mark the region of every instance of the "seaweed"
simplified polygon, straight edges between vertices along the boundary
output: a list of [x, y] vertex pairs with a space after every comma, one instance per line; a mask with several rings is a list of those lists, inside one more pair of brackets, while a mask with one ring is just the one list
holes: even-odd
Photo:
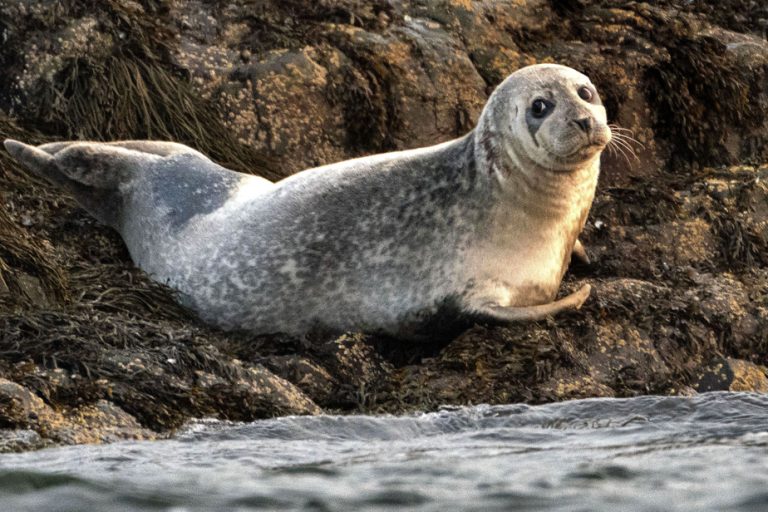
[[669, 49], [669, 60], [647, 69], [644, 79], [648, 86], [647, 95], [656, 115], [654, 126], [657, 136], [670, 141], [673, 147], [670, 167], [685, 167], [691, 165], [722, 165], [735, 163], [725, 147], [728, 126], [739, 126], [746, 130], [759, 128], [766, 114], [765, 109], [757, 108], [752, 99], [752, 75], [745, 75], [740, 65], [726, 54], [726, 48], [723, 43], [711, 37], [704, 36], [695, 38], [685, 37], [679, 38]]
[[82, 54], [65, 58], [52, 80], [38, 80], [27, 95], [32, 101], [26, 108], [25, 117], [36, 119], [36, 128], [62, 138], [98, 140], [153, 139], [170, 140], [188, 144], [233, 169], [274, 179], [284, 176], [279, 162], [240, 142], [225, 126], [214, 104], [197, 93], [185, 72], [173, 63], [171, 48], [175, 43], [176, 28], [169, 16], [167, 2], [156, 0], [145, 0], [140, 4], [110, 0], [106, 2], [78, 1], [70, 0], [62, 8], [62, 16], [78, 17], [87, 12], [99, 19], [100, 29], [111, 37], [114, 46], [98, 54]]
[[[0, 205], [0, 304], [13, 305], [30, 304], [34, 299], [34, 286], [38, 280], [46, 295], [57, 302], [68, 299], [66, 275], [59, 266], [52, 262], [40, 241], [27, 234], [8, 214], [8, 212]], [[32, 178], [26, 173], [21, 171], [5, 151], [0, 151], [0, 192], [0, 200], [7, 199], [4, 195], [16, 190], [34, 190], [39, 181]], [[4, 115], [0, 115], [0, 139], [13, 138], [37, 142], [41, 140], [38, 134], [22, 129]]]
[[[223, 335], [187, 323], [146, 321], [119, 314], [106, 315], [85, 311], [73, 313], [37, 311], [24, 314], [0, 314], [0, 358], [14, 367], [10, 376], [52, 404], [69, 404], [73, 406], [107, 398], [132, 414], [144, 425], [161, 432], [180, 426], [189, 417], [217, 416], [226, 419], [245, 421], [297, 411], [280, 405], [280, 401], [256, 389], [249, 369], [211, 346]], [[64, 377], [54, 378], [57, 369], [64, 370]]]
[[218, 114], [208, 102], [198, 97], [190, 83], [176, 75], [173, 71], [137, 58], [123, 55], [113, 55], [103, 62], [94, 62], [85, 57], [69, 60], [53, 82], [40, 88], [37, 93], [41, 99], [35, 117], [49, 125], [48, 131], [61, 134], [66, 138], [95, 140], [153, 139], [177, 141], [191, 146], [233, 169], [275, 179], [282, 175], [279, 165], [274, 161], [239, 143], [225, 127]]
[[674, 186], [668, 181], [652, 180], [645, 178], [634, 178], [626, 187], [608, 187], [600, 191], [611, 199], [604, 200], [595, 205], [592, 216], [600, 218], [609, 218], [623, 224], [657, 224], [678, 218], [680, 214], [680, 202], [673, 194]]
[[670, 6], [680, 11], [697, 14], [702, 16], [716, 24], [737, 32], [750, 32], [766, 38], [768, 27], [768, 6], [763, 2], [751, 0], [691, 0], [687, 1], [677, 0], [662, 0], [654, 3], [660, 6]]
[[713, 233], [722, 241], [719, 248], [721, 257], [727, 269], [740, 271], [768, 265], [768, 242], [764, 234], [758, 232], [741, 218], [726, 211], [710, 212]]

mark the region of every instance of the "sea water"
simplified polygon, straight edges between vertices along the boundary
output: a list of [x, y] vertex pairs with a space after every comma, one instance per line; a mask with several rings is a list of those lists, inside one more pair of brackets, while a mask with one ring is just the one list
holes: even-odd
[[513, 405], [448, 408], [437, 412], [404, 416], [342, 416], [290, 417], [240, 424], [212, 421], [196, 422], [170, 440], [56, 448], [27, 453], [0, 455], [0, 509], [4, 511], [255, 510], [359, 511], [378, 510], [469, 511], [505, 510], [600, 511], [768, 511], [768, 397], [753, 394], [713, 393], [690, 397], [644, 397], [625, 399], [591, 399], [540, 406]]

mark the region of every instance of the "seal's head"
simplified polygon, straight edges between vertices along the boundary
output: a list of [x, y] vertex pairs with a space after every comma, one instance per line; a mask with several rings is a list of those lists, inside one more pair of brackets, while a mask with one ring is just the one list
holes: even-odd
[[512, 74], [498, 87], [489, 100], [479, 122], [481, 139], [493, 158], [506, 157], [514, 167], [526, 172], [539, 168], [555, 171], [571, 171], [583, 168], [598, 158], [600, 153], [611, 140], [611, 132], [607, 124], [606, 112], [595, 87], [587, 76], [569, 67], [552, 64], [543, 64], [525, 67]]

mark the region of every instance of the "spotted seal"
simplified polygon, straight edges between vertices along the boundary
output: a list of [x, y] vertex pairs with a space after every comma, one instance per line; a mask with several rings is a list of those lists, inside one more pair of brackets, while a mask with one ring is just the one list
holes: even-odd
[[174, 143], [152, 141], [51, 143], [35, 147], [7, 139], [5, 148], [27, 167], [72, 194], [89, 213], [120, 232], [135, 263], [153, 278], [179, 290], [181, 299], [205, 321], [225, 329], [303, 334], [317, 326], [339, 330], [365, 330], [410, 337], [450, 304], [458, 315], [501, 321], [533, 320], [582, 306], [590, 291], [588, 284], [560, 300], [554, 300], [573, 251], [584, 254], [577, 240], [593, 199], [598, 178], [600, 153], [611, 139], [604, 108], [590, 79], [569, 67], [548, 64], [525, 67], [509, 76], [491, 95], [474, 130], [459, 139], [426, 148], [375, 155], [306, 170], [276, 183], [221, 167], [193, 149]]

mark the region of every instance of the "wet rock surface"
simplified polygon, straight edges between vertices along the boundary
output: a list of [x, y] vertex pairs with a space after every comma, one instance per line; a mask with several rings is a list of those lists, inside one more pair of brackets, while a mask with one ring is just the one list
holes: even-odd
[[413, 344], [356, 332], [339, 337], [318, 334], [302, 339], [220, 332], [206, 327], [176, 304], [171, 293], [134, 268], [118, 236], [89, 218], [70, 198], [25, 173], [0, 151], [0, 451], [32, 449], [55, 443], [103, 442], [163, 436], [189, 419], [208, 416], [236, 420], [327, 411], [401, 412], [453, 404], [555, 401], [581, 397], [683, 394], [719, 389], [765, 391], [768, 360], [768, 185], [768, 10], [757, 1], [714, 2], [546, 1], [248, 1], [39, 2], [32, 0], [0, 5], [0, 136], [35, 142], [74, 138], [106, 140], [137, 138], [172, 139], [194, 146], [226, 166], [276, 179], [307, 167], [370, 153], [428, 145], [457, 137], [472, 128], [492, 87], [515, 69], [536, 62], [561, 62], [587, 73], [599, 87], [611, 122], [632, 131], [637, 142], [605, 153], [598, 194], [582, 239], [593, 263], [572, 266], [564, 290], [586, 280], [594, 292], [582, 310], [540, 323], [508, 326], [478, 325], [452, 338]]

